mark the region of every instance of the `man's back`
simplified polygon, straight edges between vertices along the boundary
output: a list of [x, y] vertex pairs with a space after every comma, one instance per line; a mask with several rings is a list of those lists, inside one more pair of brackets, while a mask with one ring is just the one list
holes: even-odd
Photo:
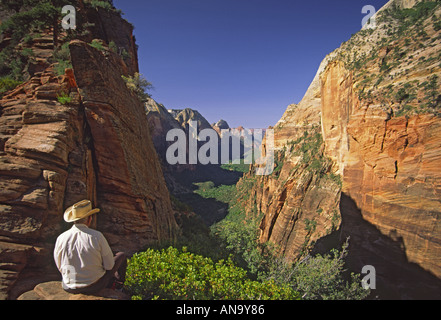
[[107, 242], [102, 233], [96, 230], [89, 228], [85, 225], [81, 224], [75, 224], [72, 228], [59, 236], [56, 242], [54, 253], [55, 262], [63, 277], [63, 282], [68, 288], [73, 289], [89, 286], [98, 280], [104, 275], [106, 270], [110, 270], [114, 265], [114, 261], [113, 254]]

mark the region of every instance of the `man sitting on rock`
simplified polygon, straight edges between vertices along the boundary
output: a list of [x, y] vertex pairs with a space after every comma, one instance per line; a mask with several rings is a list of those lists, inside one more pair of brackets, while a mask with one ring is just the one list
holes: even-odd
[[67, 209], [64, 214], [64, 220], [69, 223], [73, 222], [74, 224], [71, 229], [60, 235], [57, 239], [54, 251], [54, 257], [56, 265], [62, 276], [62, 285], [64, 290], [70, 293], [77, 294], [93, 294], [115, 283], [123, 284], [127, 265], [126, 257], [124, 253], [120, 252], [114, 256], [105, 238], [102, 233], [96, 230], [96, 226], [97, 214], [101, 209], [92, 209], [92, 203], [88, 200], [84, 200], [75, 204]]

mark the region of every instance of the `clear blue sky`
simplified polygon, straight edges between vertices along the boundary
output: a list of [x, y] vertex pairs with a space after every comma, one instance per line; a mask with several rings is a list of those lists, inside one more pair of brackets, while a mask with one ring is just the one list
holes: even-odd
[[153, 98], [170, 109], [192, 108], [197, 110], [211, 123], [224, 118], [233, 128], [241, 125], [247, 128], [265, 128], [276, 124], [289, 104], [297, 103], [301, 100], [314, 76], [322, 59], [361, 28], [361, 22], [364, 16], [361, 12], [363, 5], [373, 5], [378, 11], [388, 0], [339, 0], [329, 1], [309, 0], [305, 1], [285, 0], [114, 0], [114, 5], [124, 12], [124, 17], [135, 26], [135, 34], [139, 48], [139, 58], [140, 72], [154, 85]]

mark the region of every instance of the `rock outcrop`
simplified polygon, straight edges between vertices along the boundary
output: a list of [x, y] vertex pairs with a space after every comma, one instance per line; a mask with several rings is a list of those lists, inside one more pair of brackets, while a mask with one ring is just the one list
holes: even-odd
[[230, 129], [229, 125], [228, 124], [225, 120], [222, 119], [217, 122], [212, 124], [212, 128], [221, 136], [221, 134], [222, 130], [226, 130]]
[[[84, 198], [92, 200], [93, 204], [101, 209], [98, 221], [98, 229], [103, 232], [113, 250], [123, 250], [128, 253], [140, 250], [153, 242], [172, 239], [177, 233], [177, 226], [159, 160], [153, 145], [143, 105], [134, 93], [129, 90], [121, 76], [129, 76], [138, 70], [134, 38], [132, 34], [133, 27], [113, 11], [84, 9], [82, 17], [94, 16], [100, 23], [95, 24], [93, 31], [103, 44], [103, 49], [95, 48], [80, 39], [70, 42], [69, 49], [73, 68], [58, 76], [52, 64], [44, 57], [48, 66], [42, 71], [31, 73], [30, 79], [5, 96], [0, 103], [0, 299], [15, 298], [21, 293], [34, 287], [36, 283], [59, 276], [53, 262], [52, 251], [56, 237], [69, 226], [64, 223], [62, 216], [65, 208]], [[129, 53], [130, 59], [107, 48], [108, 41], [112, 41]]]
[[212, 127], [206, 119], [196, 110], [188, 108], [186, 108], [181, 110], [179, 109], [173, 109], [169, 110], [169, 111], [178, 122], [180, 123], [181, 127], [187, 130], [191, 121], [193, 121], [197, 122], [198, 130], [198, 132], [205, 129], [211, 129]]
[[154, 144], [159, 156], [160, 156], [165, 164], [166, 160], [166, 153], [167, 149], [171, 143], [166, 141], [167, 134], [170, 130], [177, 129], [182, 129], [181, 125], [174, 117], [162, 104], [158, 104], [157, 102], [150, 98], [145, 104], [147, 116], [149, 124], [150, 131]]

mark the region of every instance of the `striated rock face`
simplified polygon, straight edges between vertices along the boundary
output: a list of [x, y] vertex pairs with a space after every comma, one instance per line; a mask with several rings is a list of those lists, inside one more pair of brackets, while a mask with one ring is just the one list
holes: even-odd
[[87, 144], [77, 143], [83, 140], [86, 134], [83, 128], [84, 117], [79, 111], [78, 95], [75, 102], [69, 105], [62, 105], [56, 99], [61, 92], [70, 90], [69, 82], [66, 77], [55, 77], [51, 69], [36, 75], [1, 101], [1, 137], [0, 170], [2, 187], [0, 193], [0, 235], [1, 245], [0, 256], [1, 260], [0, 271], [2, 290], [1, 294], [3, 299], [8, 296], [8, 292], [19, 276], [26, 273], [24, 269], [28, 270], [48, 264], [51, 251], [50, 241], [62, 230], [62, 214], [65, 204], [71, 203], [83, 196], [94, 200], [95, 181], [91, 153]]
[[274, 128], [274, 145], [276, 150], [280, 150], [289, 142], [295, 140], [303, 135], [304, 131], [320, 124], [321, 118], [321, 90], [320, 75], [321, 73], [327, 65], [330, 59], [336, 55], [332, 52], [322, 61], [316, 74], [312, 82], [300, 103], [289, 105], [284, 114]]
[[123, 249], [136, 248], [155, 240], [168, 239], [174, 235], [174, 220], [168, 193], [157, 156], [151, 138], [143, 106], [139, 99], [127, 89], [116, 66], [119, 58], [114, 55], [104, 59], [102, 53], [83, 42], [77, 41], [70, 44], [73, 66], [87, 122], [91, 131], [98, 189], [97, 201], [106, 214], [102, 224], [110, 243]]
[[[324, 146], [317, 126], [304, 135], [297, 145], [291, 145], [283, 152], [278, 153], [276, 157], [277, 166], [273, 175], [261, 177], [253, 177], [253, 171], [247, 174], [238, 184], [238, 189], [252, 181], [253, 185], [251, 189], [245, 188], [248, 197], [246, 210], [250, 214], [258, 215], [264, 213], [260, 226], [260, 242], [268, 241], [277, 245], [280, 254], [290, 261], [295, 261], [307, 254], [318, 240], [329, 235], [340, 226], [340, 214], [338, 209], [340, 200], [340, 185], [338, 180], [334, 179], [330, 171], [332, 162], [323, 155]], [[304, 155], [299, 150], [313, 145], [311, 152]]]
[[[376, 265], [384, 289], [388, 283], [388, 294], [399, 297], [411, 287], [415, 296], [434, 298], [439, 289], [440, 281], [435, 278], [441, 278], [441, 245], [440, 179], [439, 166], [441, 159], [441, 136], [439, 130], [441, 119], [433, 114], [417, 115], [405, 117], [391, 117], [391, 111], [380, 105], [361, 103], [353, 93], [350, 73], [339, 63], [332, 63], [322, 76], [322, 95], [323, 129], [325, 133], [326, 149], [339, 171], [343, 173], [342, 235], [351, 237], [352, 253], [350, 257], [353, 268], [359, 269], [366, 264]], [[389, 289], [397, 285], [398, 279], [403, 282], [401, 290]]]
[[348, 152], [348, 143], [347, 124], [352, 110], [354, 96], [352, 86], [352, 74], [347, 70], [342, 62], [331, 62], [321, 78], [321, 105], [322, 115], [321, 120], [322, 130], [325, 142], [325, 152], [333, 161], [336, 166], [335, 171], [341, 175], [344, 171], [344, 165], [343, 156]]
[[[93, 204], [101, 209], [98, 220], [98, 229], [103, 232], [113, 250], [123, 250], [129, 253], [140, 249], [153, 242], [173, 238], [178, 230], [159, 161], [153, 145], [143, 104], [127, 87], [121, 77], [137, 69], [132, 60], [124, 60], [120, 55], [109, 50], [98, 50], [83, 41], [75, 40], [70, 43], [70, 52], [73, 69], [66, 69], [65, 75], [56, 76], [52, 64], [41, 72], [35, 72], [30, 79], [5, 96], [0, 101], [0, 299], [14, 298], [24, 291], [32, 289], [36, 283], [60, 277], [53, 263], [52, 252], [56, 237], [70, 226], [63, 222], [64, 209], [76, 202], [85, 198], [92, 200]], [[111, 20], [113, 30], [131, 30], [123, 20], [112, 15]], [[118, 36], [134, 41], [131, 33]], [[131, 42], [129, 46], [135, 48], [135, 43]]]
[[[260, 239], [262, 243], [269, 242], [275, 245], [276, 249], [287, 261], [295, 262], [306, 256], [315, 247], [320, 247], [320, 251], [325, 250], [325, 246], [317, 243], [320, 239], [329, 236], [339, 228], [341, 219], [339, 209], [341, 185], [341, 179], [332, 172], [333, 161], [324, 154], [325, 146], [319, 124], [300, 126], [292, 130], [295, 140], [291, 140], [274, 153], [274, 169], [271, 175], [263, 176], [255, 176], [255, 165], [252, 165], [250, 170], [239, 182], [237, 186], [240, 201], [244, 206], [247, 217], [252, 221], [260, 218]], [[289, 115], [286, 119], [295, 116]]]
[[[302, 256], [305, 243], [309, 243], [308, 250], [315, 244], [314, 251], [319, 251], [336, 239], [344, 240], [350, 236], [348, 264], [351, 270], [360, 273], [363, 266], [372, 264], [376, 269], [378, 294], [384, 298], [441, 298], [441, 215], [440, 186], [441, 142], [439, 109], [441, 105], [441, 68], [439, 64], [440, 32], [433, 25], [434, 17], [441, 16], [441, 5], [432, 3], [425, 13], [419, 4], [411, 10], [422, 15], [412, 25], [399, 8], [411, 8], [418, 1], [390, 1], [377, 15], [377, 29], [362, 31], [325, 58], [304, 99], [298, 104], [290, 106], [275, 128], [278, 154], [276, 165], [279, 176], [257, 178], [252, 189], [256, 200], [250, 200], [247, 211], [252, 212], [254, 204], [263, 215], [261, 226], [261, 240], [274, 242], [289, 260], [294, 261]], [[295, 151], [305, 131], [312, 132], [317, 125], [321, 126], [323, 155], [331, 160], [330, 167], [322, 166], [320, 172], [325, 173], [335, 184], [318, 179], [317, 171], [311, 174], [310, 167], [319, 168], [313, 157], [307, 158]], [[299, 157], [309, 161], [310, 166], [299, 166]], [[314, 224], [318, 233], [310, 237], [308, 232]], [[334, 229], [329, 227], [332, 215], [338, 226]], [[299, 148], [307, 155], [312, 144]], [[320, 199], [327, 199], [319, 205]]]

